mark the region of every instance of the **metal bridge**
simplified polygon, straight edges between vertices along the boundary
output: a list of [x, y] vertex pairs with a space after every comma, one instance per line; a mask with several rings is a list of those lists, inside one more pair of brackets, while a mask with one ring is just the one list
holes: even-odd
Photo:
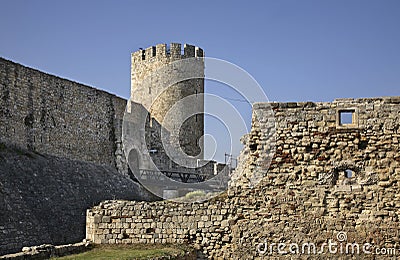
[[193, 182], [202, 182], [213, 177], [212, 175], [208, 174], [206, 174], [194, 171], [183, 171], [170, 169], [166, 170], [160, 170], [140, 169], [139, 171], [141, 180], [142, 179], [144, 179], [158, 181], [162, 180], [166, 177], [176, 180], [178, 180], [184, 183]]

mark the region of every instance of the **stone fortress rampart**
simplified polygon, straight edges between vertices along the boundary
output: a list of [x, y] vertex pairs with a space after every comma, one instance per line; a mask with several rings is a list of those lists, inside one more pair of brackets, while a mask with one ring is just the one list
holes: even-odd
[[80, 241], [85, 237], [85, 210], [103, 200], [121, 198], [138, 200], [149, 199], [148, 193], [126, 175], [127, 169], [121, 145], [121, 129], [126, 100], [100, 90], [61, 78], [0, 58], [0, 254], [19, 251], [22, 247], [45, 243], [62, 244]]
[[50, 154], [66, 158], [85, 161], [117, 167], [119, 163], [121, 135], [121, 125], [126, 104], [126, 100], [103, 91], [68, 80], [64, 79], [0, 58], [0, 141], [10, 142], [40, 153]]

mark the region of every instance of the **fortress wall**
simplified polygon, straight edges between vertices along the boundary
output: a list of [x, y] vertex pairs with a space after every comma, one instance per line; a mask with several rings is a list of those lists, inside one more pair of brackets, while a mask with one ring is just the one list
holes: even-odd
[[0, 254], [19, 251], [24, 246], [46, 243], [58, 244], [75, 242], [83, 239], [85, 235], [85, 210], [103, 200], [114, 199], [150, 200], [154, 198], [138, 184], [125, 175], [119, 174], [128, 172], [121, 141], [122, 123], [126, 100], [100, 90], [38, 71], [0, 58]]
[[[362, 255], [363, 259], [373, 259], [381, 248], [392, 249], [400, 244], [400, 197], [398, 193], [400, 182], [399, 138], [400, 134], [400, 97], [366, 99], [338, 99], [331, 103], [262, 103], [253, 105], [252, 131], [243, 138], [245, 147], [241, 154], [238, 170], [233, 177], [230, 189], [224, 194], [204, 203], [183, 204], [168, 202], [138, 203], [122, 201], [107, 201], [87, 211], [87, 237], [97, 243], [151, 243], [184, 242], [191, 243], [210, 259], [259, 259], [272, 256], [288, 259], [316, 255], [323, 257], [345, 257]], [[271, 147], [268, 142], [272, 140], [268, 135], [272, 121], [276, 128], [276, 151], [268, 171], [268, 152]], [[340, 124], [341, 111], [353, 112], [351, 124]], [[258, 184], [251, 188], [249, 181], [254, 174], [264, 176]], [[295, 256], [288, 252], [290, 243], [298, 244], [300, 248]], [[335, 243], [336, 253], [332, 254], [324, 244], [330, 242]], [[283, 254], [277, 251], [277, 243], [287, 243]], [[256, 250], [260, 243], [267, 244], [266, 253]], [[347, 243], [357, 243], [360, 248], [346, 248]], [[339, 242], [337, 234], [345, 234], [347, 238]], [[371, 246], [363, 253], [363, 247], [367, 242]], [[308, 243], [305, 252], [301, 252], [303, 243]], [[352, 177], [346, 176], [345, 170], [351, 170]], [[274, 120], [270, 119], [271, 112], [270, 107], [274, 113]]]
[[119, 146], [123, 113], [126, 105], [126, 100], [100, 90], [38, 71], [4, 59], [0, 59], [0, 140], [22, 146], [41, 153], [45, 153], [67, 158], [109, 165], [115, 167], [118, 160], [115, 155]]
[[0, 59], [0, 140], [16, 144], [41, 153], [51, 154], [57, 156], [108, 165], [115, 167], [117, 163], [116, 155], [120, 140], [120, 128], [126, 101], [116, 96], [100, 90], [38, 71], [4, 59]]

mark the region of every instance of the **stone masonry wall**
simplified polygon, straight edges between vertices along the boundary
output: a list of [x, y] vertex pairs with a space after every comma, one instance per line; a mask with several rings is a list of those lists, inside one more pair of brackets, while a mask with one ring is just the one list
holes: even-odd
[[[245, 147], [240, 156], [238, 171], [233, 175], [231, 186], [225, 194], [203, 203], [183, 204], [169, 202], [139, 203], [123, 201], [107, 201], [87, 211], [87, 238], [97, 243], [193, 243], [206, 257], [214, 259], [258, 259], [274, 256], [285, 258], [307, 258], [310, 254], [324, 257], [351, 257], [376, 258], [383, 248], [389, 257], [400, 251], [389, 251], [400, 244], [400, 197], [398, 193], [400, 182], [400, 160], [399, 149], [400, 127], [400, 97], [355, 99], [338, 99], [331, 103], [262, 103], [253, 105], [252, 131], [243, 138]], [[270, 107], [274, 110], [275, 138], [276, 143], [274, 158], [265, 156], [271, 148], [269, 135], [271, 126]], [[264, 176], [254, 188], [249, 181], [254, 174]], [[326, 245], [331, 240], [336, 243], [337, 253], [328, 252]], [[357, 243], [360, 247], [355, 247], [346, 253], [347, 243]], [[300, 245], [300, 249], [289, 252], [289, 243]], [[341, 120], [345, 113], [351, 113], [350, 123]], [[278, 252], [277, 243], [282, 243], [287, 246]], [[308, 242], [303, 253], [301, 246]], [[363, 252], [365, 244], [371, 245]]]
[[14, 144], [42, 153], [50, 154], [71, 159], [75, 159], [107, 165], [127, 170], [121, 161], [122, 154], [121, 143], [121, 124], [126, 104], [126, 100], [100, 90], [38, 71], [4, 59], [0, 58], [0, 140]]
[[[318, 178], [319, 174], [330, 172], [336, 166], [347, 161], [351, 164], [348, 168], [352, 170], [360, 169], [357, 178], [366, 178], [372, 175], [384, 179], [394, 174], [400, 160], [400, 156], [398, 152], [399, 141], [399, 116], [400, 97], [388, 97], [385, 98], [338, 99], [331, 103], [326, 102], [312, 103], [314, 102], [255, 104], [254, 109], [251, 133], [243, 138], [246, 147], [242, 152], [240, 160], [245, 173], [261, 172], [265, 175], [269, 173], [294, 173], [301, 174], [310, 179]], [[274, 110], [275, 136], [275, 154], [271, 162], [270, 167], [266, 167], [269, 158], [265, 156], [270, 140], [266, 139], [267, 133], [266, 129], [270, 127], [269, 107]], [[353, 110], [353, 124], [340, 124], [340, 113]], [[236, 182], [236, 177], [240, 178], [242, 176], [234, 176], [232, 186], [246, 184], [245, 178]]]
[[197, 248], [208, 245], [209, 249], [220, 248], [224, 242], [230, 239], [223, 233], [227, 233], [228, 227], [227, 218], [233, 216], [229, 205], [223, 201], [218, 201], [190, 204], [179, 203], [167, 201], [145, 203], [141, 202], [127, 201], [106, 201], [87, 211], [86, 238], [97, 244], [141, 243], [194, 243]]

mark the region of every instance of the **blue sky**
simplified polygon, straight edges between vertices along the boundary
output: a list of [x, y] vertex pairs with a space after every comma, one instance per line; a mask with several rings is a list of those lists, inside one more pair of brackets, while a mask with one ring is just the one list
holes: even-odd
[[400, 1], [392, 0], [334, 0], [224, 1], [93, 1], [54, 1], [44, 0], [36, 1], [2, 0], [0, 4], [0, 56], [50, 73], [99, 88], [128, 99], [130, 86], [130, 52], [159, 43], [181, 42], [193, 44], [204, 48], [206, 56], [224, 59], [234, 63], [246, 70], [258, 81], [271, 101], [330, 101], [339, 97], [366, 97], [400, 95]]

